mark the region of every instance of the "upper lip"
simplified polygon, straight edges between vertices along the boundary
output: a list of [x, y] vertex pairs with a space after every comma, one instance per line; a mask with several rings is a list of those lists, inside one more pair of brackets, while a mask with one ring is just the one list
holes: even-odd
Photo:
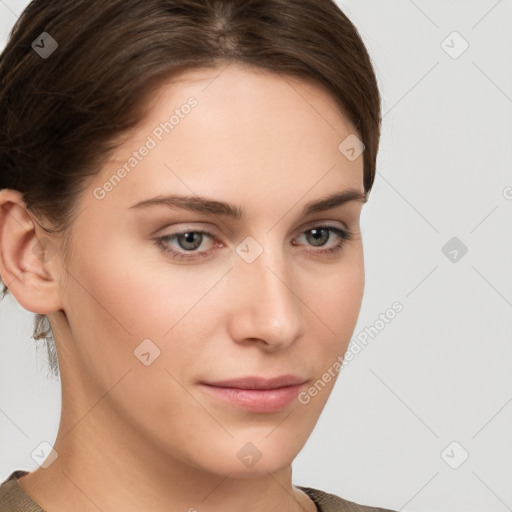
[[307, 379], [292, 375], [284, 375], [271, 378], [267, 378], [256, 376], [249, 376], [240, 378], [221, 381], [209, 382], [205, 382], [203, 383], [210, 386], [242, 389], [251, 389], [260, 390], [275, 389], [288, 386], [293, 386], [305, 383]]

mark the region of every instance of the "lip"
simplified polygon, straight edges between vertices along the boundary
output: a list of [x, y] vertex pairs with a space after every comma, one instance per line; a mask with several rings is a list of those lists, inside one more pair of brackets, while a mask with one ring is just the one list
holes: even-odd
[[257, 413], [268, 413], [277, 412], [286, 408], [296, 399], [302, 387], [308, 380], [292, 375], [285, 375], [269, 378], [252, 376], [222, 381], [200, 383], [203, 389], [209, 395], [245, 410]]

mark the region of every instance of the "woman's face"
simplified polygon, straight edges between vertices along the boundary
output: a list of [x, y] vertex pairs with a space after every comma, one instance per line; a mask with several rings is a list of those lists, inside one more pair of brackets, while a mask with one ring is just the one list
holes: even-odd
[[[63, 311], [50, 316], [58, 346], [63, 390], [63, 423], [84, 433], [94, 433], [98, 443], [128, 442], [132, 456], [170, 460], [210, 472], [243, 476], [272, 473], [289, 465], [306, 442], [331, 391], [358, 316], [364, 288], [363, 250], [359, 222], [363, 201], [354, 199], [323, 209], [321, 200], [348, 190], [363, 195], [363, 157], [345, 157], [347, 147], [356, 133], [326, 92], [302, 81], [233, 63], [225, 68], [190, 71], [162, 87], [145, 118], [96, 176], [90, 178], [77, 206], [78, 216], [72, 228], [69, 263], [59, 282]], [[351, 231], [352, 239], [343, 241], [342, 232]], [[304, 211], [315, 202], [321, 206]]]

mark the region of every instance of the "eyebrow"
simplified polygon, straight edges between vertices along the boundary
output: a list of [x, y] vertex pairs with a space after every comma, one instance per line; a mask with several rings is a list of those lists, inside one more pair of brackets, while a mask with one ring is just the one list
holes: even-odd
[[[192, 196], [174, 195], [159, 196], [149, 199], [141, 201], [129, 207], [129, 209], [145, 208], [155, 206], [166, 206], [172, 208], [179, 208], [202, 213], [207, 213], [224, 216], [238, 220], [243, 219], [243, 212], [241, 207], [224, 202], [209, 199], [209, 198], [196, 195]], [[355, 189], [348, 189], [308, 203], [304, 206], [303, 211], [304, 216], [332, 209], [352, 201], [356, 201], [366, 203], [368, 199], [365, 194]]]

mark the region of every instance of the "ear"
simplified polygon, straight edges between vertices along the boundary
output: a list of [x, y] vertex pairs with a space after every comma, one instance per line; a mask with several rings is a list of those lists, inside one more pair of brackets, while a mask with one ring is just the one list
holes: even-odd
[[21, 193], [11, 189], [1, 189], [0, 194], [0, 275], [3, 281], [19, 304], [28, 311], [40, 314], [50, 314], [63, 308], [60, 297], [56, 270], [59, 264], [58, 249], [51, 236], [45, 233], [40, 226], [36, 226], [29, 214]]

